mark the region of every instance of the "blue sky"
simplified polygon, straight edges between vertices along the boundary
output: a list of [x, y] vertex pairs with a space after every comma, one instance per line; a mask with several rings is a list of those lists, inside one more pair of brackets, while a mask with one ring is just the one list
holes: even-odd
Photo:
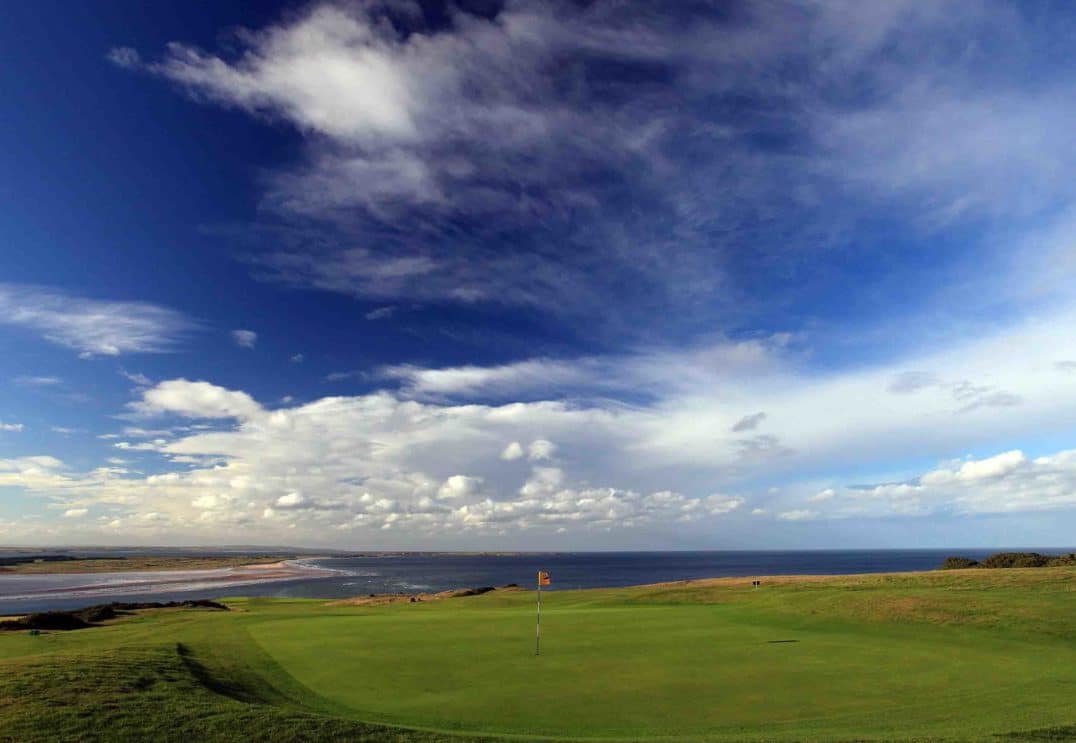
[[566, 3], [420, 3], [397, 1], [282, 4], [44, 3], [11, 8], [0, 37], [8, 63], [0, 67], [0, 544], [292, 544], [371, 548], [709, 548], [1065, 545], [1076, 523], [1076, 308], [1071, 126], [1076, 110], [1076, 72], [1069, 59], [1076, 18], [1064, 4], [983, 2]]

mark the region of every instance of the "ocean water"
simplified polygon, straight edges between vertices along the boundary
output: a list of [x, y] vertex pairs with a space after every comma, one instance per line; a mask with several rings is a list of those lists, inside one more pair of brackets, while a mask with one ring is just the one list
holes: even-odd
[[[96, 593], [91, 597], [66, 594], [58, 589], [86, 579], [72, 576], [28, 576], [0, 576], [0, 614], [71, 608], [111, 601], [162, 601], [229, 596], [258, 596], [332, 599], [380, 593], [414, 593], [515, 583], [531, 587], [538, 569], [549, 571], [553, 579], [550, 590], [620, 586], [711, 577], [740, 577], [799, 574], [838, 574], [929, 570], [938, 567], [947, 556], [958, 555], [981, 559], [1001, 549], [951, 549], [936, 550], [732, 551], [680, 552], [593, 552], [525, 554], [461, 554], [429, 553], [383, 554], [302, 560], [312, 565], [333, 570], [330, 576], [237, 586], [207, 586], [194, 582], [183, 590], [170, 589], [136, 593], [122, 587], [124, 573], [97, 575], [117, 582], [116, 594]], [[1071, 548], [1035, 548], [1039, 552], [1054, 553], [1075, 551]], [[49, 589], [50, 595], [30, 596], [35, 589]]]

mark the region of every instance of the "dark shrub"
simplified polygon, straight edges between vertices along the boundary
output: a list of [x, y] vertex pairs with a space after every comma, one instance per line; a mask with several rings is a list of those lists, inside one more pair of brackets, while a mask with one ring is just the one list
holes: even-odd
[[1006, 552], [994, 554], [982, 561], [981, 566], [987, 568], [1013, 568], [1044, 567], [1051, 561], [1050, 557], [1039, 553], [1029, 552]]
[[90, 623], [99, 622], [115, 618], [117, 615], [116, 611], [109, 605], [91, 606], [89, 607], [72, 613], [84, 621]]
[[941, 569], [964, 569], [978, 567], [979, 565], [978, 561], [969, 558], [952, 556], [945, 559], [941, 566]]

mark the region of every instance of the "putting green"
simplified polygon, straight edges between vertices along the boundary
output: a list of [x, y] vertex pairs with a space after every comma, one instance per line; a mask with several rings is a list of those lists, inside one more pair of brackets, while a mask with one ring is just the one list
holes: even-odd
[[660, 605], [583, 592], [550, 594], [543, 608], [543, 655], [533, 656], [533, 609], [527, 596], [457, 600], [419, 606], [404, 605], [265, 621], [250, 626], [251, 637], [297, 682], [363, 720], [444, 730], [570, 737], [844, 738], [849, 737], [973, 736], [1066, 723], [1076, 718], [1076, 646], [1007, 630], [972, 628], [959, 624], [859, 621], [808, 613], [777, 613], [748, 594], [728, 603]]

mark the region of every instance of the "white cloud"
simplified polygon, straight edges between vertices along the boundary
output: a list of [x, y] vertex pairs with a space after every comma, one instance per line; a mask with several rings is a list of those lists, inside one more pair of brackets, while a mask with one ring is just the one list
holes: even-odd
[[5, 423], [0, 420], [0, 432], [20, 432], [24, 430], [24, 424], [18, 423]]
[[524, 456], [524, 451], [522, 446], [518, 441], [513, 441], [507, 445], [501, 453], [500, 458], [506, 461], [512, 461], [520, 459]]
[[168, 58], [154, 69], [219, 101], [253, 111], [286, 116], [302, 128], [344, 139], [383, 138], [387, 140], [407, 141], [416, 135], [416, 119], [428, 95], [455, 75], [449, 68], [422, 82], [406, 72], [407, 59], [402, 46], [394, 43], [384, 31], [342, 8], [323, 5], [306, 14], [296, 26], [272, 28], [263, 33], [247, 37], [256, 46], [233, 66], [193, 48], [171, 44]]
[[381, 376], [402, 381], [404, 392], [415, 397], [432, 398], [475, 395], [490, 397], [518, 394], [522, 391], [551, 393], [558, 387], [581, 384], [593, 378], [585, 361], [559, 361], [539, 359], [523, 361], [496, 367], [468, 366], [431, 369], [407, 365], [381, 369]]
[[[797, 253], [831, 249], [843, 226], [878, 208], [925, 227], [1008, 214], [1035, 216], [1072, 201], [1074, 156], [1068, 145], [1074, 77], [1049, 56], [1063, 30], [1046, 28], [1005, 3], [762, 3], [744, 7], [733, 24], [709, 8], [669, 4], [659, 10], [626, 3], [563, 3], [508, 3], [491, 19], [454, 8], [449, 25], [431, 27], [397, 3], [316, 3], [261, 28], [234, 33], [217, 52], [172, 43], [157, 62], [144, 63], [136, 50], [120, 46], [108, 54], [112, 62], [174, 80], [197, 97], [295, 127], [308, 143], [301, 165], [271, 177], [265, 206], [301, 225], [329, 224], [319, 238], [345, 227], [342, 239], [301, 239], [259, 257], [263, 271], [282, 281], [391, 302], [411, 299], [525, 305], [578, 314], [599, 305], [611, 323], [696, 314], [653, 311], [710, 301], [719, 326], [740, 308], [733, 261], [742, 260], [744, 234], [766, 262], [794, 272]], [[836, 193], [818, 226], [819, 193]], [[1052, 72], [1024, 86], [1033, 62]], [[584, 249], [560, 252], [540, 249], [554, 240]], [[444, 227], [469, 219], [466, 241]], [[614, 208], [627, 200], [640, 212], [637, 220]], [[1040, 34], [1055, 43], [1031, 43]]]
[[147, 387], [152, 386], [153, 382], [145, 375], [141, 373], [132, 373], [125, 370], [121, 369], [119, 374], [126, 379], [141, 387]]
[[277, 498], [274, 504], [277, 509], [301, 509], [310, 507], [313, 505], [312, 501], [298, 492], [292, 492]]
[[[1076, 508], [1076, 455], [1065, 450], [1039, 458], [1004, 445], [1016, 436], [1066, 436], [1076, 415], [1076, 376], [1055, 367], [1054, 354], [1076, 331], [1075, 313], [1067, 310], [955, 345], [887, 363], [825, 373], [801, 373], [795, 349], [718, 344], [712, 349], [640, 354], [624, 359], [586, 360], [578, 374], [585, 380], [592, 369], [621, 369], [619, 384], [648, 389], [652, 402], [630, 404], [605, 398], [522, 402], [424, 401], [386, 390], [355, 396], [334, 396], [269, 411], [243, 391], [177, 378], [140, 391], [131, 408], [137, 414], [216, 419], [209, 430], [184, 425], [125, 431], [122, 447], [161, 457], [159, 473], [148, 476], [111, 467], [76, 473], [50, 457], [0, 460], [0, 487], [16, 487], [53, 499], [59, 508], [79, 508], [107, 502], [124, 514], [167, 513], [175, 534], [283, 536], [273, 529], [294, 528], [315, 542], [317, 535], [355, 532], [372, 545], [387, 530], [399, 544], [470, 542], [464, 534], [564, 533], [574, 540], [607, 528], [627, 541], [630, 529], [688, 525], [702, 534], [761, 509], [781, 520], [1032, 512]], [[1020, 415], [993, 405], [962, 412], [949, 381], [896, 395], [891, 390], [895, 369], [928, 369], [936, 378], [1007, 390], [1021, 397]], [[933, 461], [965, 451], [997, 452], [991, 456], [957, 460], [924, 472], [887, 473], [870, 485], [844, 484], [847, 472], [889, 467], [893, 451]], [[534, 441], [557, 442], [556, 460], [536, 460], [521, 474], [518, 464]], [[748, 410], [766, 409], [766, 436], [731, 430]], [[125, 517], [123, 523], [141, 530], [161, 521], [142, 522]]]
[[460, 475], [453, 475], [445, 480], [438, 490], [437, 497], [441, 499], [455, 500], [454, 499], [471, 497], [475, 495], [480, 491], [483, 479], [478, 477], [471, 477]]
[[232, 330], [230, 334], [234, 343], [241, 348], [254, 349], [259, 335], [254, 331], [242, 329]]
[[129, 406], [139, 415], [150, 415], [170, 413], [190, 418], [230, 418], [249, 419], [262, 414], [265, 410], [245, 392], [229, 390], [203, 381], [191, 381], [184, 379], [163, 381], [154, 387], [142, 391], [142, 399]]
[[[206, 493], [196, 497], [191, 501], [191, 505], [198, 510], [210, 511], [227, 508], [232, 501], [232, 497], [216, 493]], [[179, 482], [175, 478], [167, 480], [169, 482]], [[158, 482], [165, 482], [165, 480], [158, 480]]]
[[51, 387], [61, 385], [63, 381], [61, 378], [53, 376], [20, 376], [15, 379], [15, 383], [21, 386], [42, 387]]
[[[248, 534], [263, 539], [287, 527], [314, 539], [331, 529], [375, 535], [390, 531], [400, 539], [459, 540], [466, 534], [611, 532], [663, 523], [700, 524], [727, 517], [743, 503], [742, 497], [721, 495], [692, 496], [665, 490], [641, 490], [587, 484], [602, 473], [590, 471], [586, 459], [560, 455], [561, 467], [534, 466], [526, 478], [504, 470], [498, 444], [539, 428], [570, 441], [582, 432], [606, 430], [613, 422], [607, 413], [546, 402], [498, 406], [422, 404], [382, 393], [353, 397], [333, 397], [269, 413], [244, 393], [207, 384], [172, 379], [143, 392], [137, 407], [144, 412], [168, 412], [192, 417], [235, 416], [227, 431], [176, 431], [146, 443], [145, 449], [175, 463], [163, 473], [145, 475], [112, 466], [78, 474], [52, 458], [0, 461], [0, 486], [12, 485], [49, 498], [66, 509], [102, 504], [121, 514], [118, 526], [145, 535], [164, 528], [171, 533], [234, 538]], [[456, 474], [464, 466], [471, 475]]]
[[291, 356], [290, 359], [291, 363], [298, 364], [303, 363], [305, 359], [304, 354], [299, 353]]
[[24, 328], [39, 334], [47, 341], [78, 351], [81, 357], [114, 356], [130, 353], [160, 353], [172, 350], [186, 332], [194, 327], [192, 322], [178, 312], [160, 306], [139, 302], [116, 302], [75, 297], [41, 287], [6, 284], [0, 284], [0, 323]]
[[787, 521], [804, 521], [813, 520], [817, 515], [816, 511], [801, 509], [784, 511], [777, 514], [777, 519]]
[[553, 442], [543, 439], [538, 439], [531, 442], [528, 448], [528, 458], [532, 461], [549, 460], [555, 455], [557, 448]]
[[1020, 450], [1014, 450], [981, 460], [965, 462], [955, 473], [947, 470], [939, 470], [928, 474], [924, 476], [926, 484], [935, 484], [954, 479], [971, 483], [1005, 476], [1024, 466], [1028, 463], [1027, 457]]
[[853, 486], [827, 490], [823, 510], [812, 512], [812, 517], [843, 519], [865, 517], [997, 514], [1076, 509], [1076, 449], [1031, 459], [1018, 449], [983, 458], [954, 462], [905, 481]]
[[87, 515], [89, 509], [83, 508], [71, 508], [73, 509], [68, 509], [63, 512], [63, 518], [76, 519], [81, 518]]
[[129, 69], [135, 69], [139, 68], [142, 62], [140, 54], [135, 49], [128, 47], [117, 47], [112, 49], [107, 53], [106, 58], [110, 61], [118, 66]]

